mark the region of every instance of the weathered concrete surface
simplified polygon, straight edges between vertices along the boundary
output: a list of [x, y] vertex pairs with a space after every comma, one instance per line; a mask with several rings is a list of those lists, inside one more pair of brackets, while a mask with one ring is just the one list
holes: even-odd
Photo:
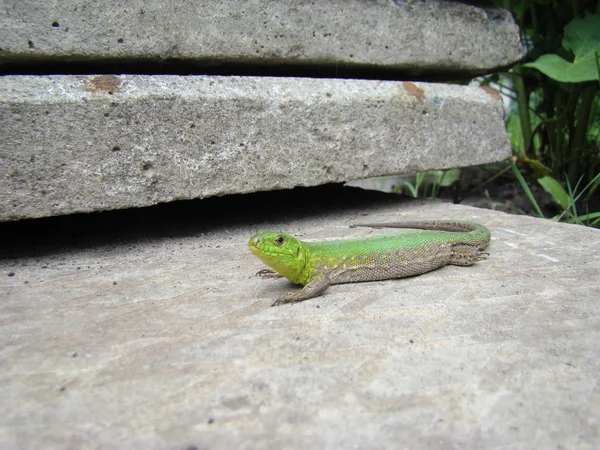
[[487, 163], [504, 159], [511, 154], [504, 127], [502, 103], [497, 93], [473, 87], [380, 81], [231, 77], [119, 76], [9, 76], [0, 78], [0, 221], [150, 205], [174, 200], [323, 184], [389, 174]]
[[209, 1], [119, 0], [103, 1], [100, 9], [96, 2], [81, 0], [50, 2], [43, 0], [3, 0], [0, 4], [0, 62], [48, 60], [67, 61], [107, 58], [155, 60], [177, 59], [208, 63], [306, 64], [384, 67], [415, 73], [440, 72], [481, 72], [512, 64], [521, 59], [522, 51], [518, 29], [508, 12], [496, 8], [486, 8], [446, 1], [365, 1], [361, 0], [309, 1], [285, 0], [274, 1], [250, 0]]
[[[105, 228], [101, 239], [74, 222], [61, 239], [47, 227], [65, 228], [65, 218], [34, 222], [20, 237], [8, 232], [24, 226], [16, 223], [2, 223], [2, 238], [11, 247], [12, 258], [0, 261], [0, 342], [0, 448], [121, 448], [125, 449], [246, 448], [397, 448], [400, 442], [404, 448], [599, 448], [600, 428], [600, 231], [467, 207], [417, 202], [386, 204], [364, 197], [354, 208], [341, 209], [330, 199], [331, 213], [311, 215], [302, 203], [304, 219], [288, 219], [277, 214], [222, 220], [218, 210], [197, 209], [198, 218], [190, 218], [179, 232], [173, 216], [142, 217], [141, 222], [154, 224], [157, 230], [144, 232], [131, 225], [133, 215], [112, 222], [97, 214], [97, 229]], [[439, 218], [471, 219], [487, 225], [493, 233], [489, 259], [470, 267], [450, 266], [415, 278], [333, 286], [323, 297], [294, 305], [270, 308], [272, 299], [295, 288], [284, 280], [262, 280], [252, 276], [262, 265], [246, 248], [247, 239], [259, 227], [281, 228], [308, 239], [369, 234], [371, 230], [347, 229], [348, 224], [359, 219]], [[294, 211], [281, 197], [263, 197], [257, 202], [246, 200], [249, 213], [255, 208]], [[224, 214], [235, 206], [224, 200]], [[218, 226], [204, 215], [221, 220]]]

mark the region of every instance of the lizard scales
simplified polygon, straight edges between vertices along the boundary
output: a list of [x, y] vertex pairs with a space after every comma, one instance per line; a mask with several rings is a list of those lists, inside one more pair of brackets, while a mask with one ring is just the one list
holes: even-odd
[[485, 226], [473, 222], [436, 220], [432, 221], [420, 221], [358, 224], [351, 227], [362, 226], [377, 228], [412, 228], [426, 231], [400, 233], [356, 239], [315, 242], [304, 242], [283, 233], [264, 231], [257, 232], [249, 241], [249, 249], [270, 268], [259, 272], [264, 277], [277, 277], [284, 276], [293, 282], [305, 286], [301, 290], [277, 300], [273, 305], [305, 300], [320, 295], [332, 284], [391, 279], [421, 274], [449, 264], [467, 266], [486, 258], [488, 254], [482, 251], [489, 245], [491, 233]]

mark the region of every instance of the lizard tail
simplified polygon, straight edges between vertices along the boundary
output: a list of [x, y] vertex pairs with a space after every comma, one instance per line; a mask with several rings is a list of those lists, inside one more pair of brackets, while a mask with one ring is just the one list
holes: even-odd
[[455, 245], [460, 243], [478, 247], [481, 250], [487, 247], [491, 238], [491, 234], [488, 228], [482, 225], [476, 223], [470, 222], [446, 220], [429, 220], [425, 221], [409, 221], [381, 223], [368, 223], [351, 225], [351, 227], [356, 227], [361, 226], [375, 228], [407, 228], [429, 230], [448, 232], [456, 232], [457, 234], [454, 238], [450, 238]]
[[363, 223], [350, 225], [350, 228], [363, 227], [368, 227], [377, 229], [384, 228], [405, 228], [442, 231], [455, 232], [469, 232], [474, 231], [480, 226], [473, 223], [456, 221], [434, 220], [429, 221], [407, 221], [399, 222], [377, 223]]

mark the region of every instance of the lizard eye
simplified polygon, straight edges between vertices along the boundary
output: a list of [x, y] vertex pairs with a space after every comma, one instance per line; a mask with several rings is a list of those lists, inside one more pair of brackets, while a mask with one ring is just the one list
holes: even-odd
[[282, 244], [286, 241], [285, 240], [283, 236], [279, 236], [274, 239], [275, 244], [280, 245], [284, 245]]

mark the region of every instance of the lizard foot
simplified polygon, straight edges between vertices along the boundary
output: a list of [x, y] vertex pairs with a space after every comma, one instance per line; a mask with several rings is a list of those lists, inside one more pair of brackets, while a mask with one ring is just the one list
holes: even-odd
[[479, 261], [487, 259], [487, 257], [491, 254], [488, 252], [480, 252], [477, 260]]
[[254, 275], [263, 278], [280, 278], [284, 276], [275, 271], [271, 269], [266, 268], [259, 271]]
[[292, 299], [287, 296], [282, 297], [274, 301], [271, 305], [272, 307], [294, 302], [298, 300], [296, 300]]
[[290, 303], [300, 302], [306, 299], [303, 296], [299, 295], [301, 292], [300, 290], [299, 292], [293, 293], [288, 294], [278, 299], [271, 304], [272, 307]]

